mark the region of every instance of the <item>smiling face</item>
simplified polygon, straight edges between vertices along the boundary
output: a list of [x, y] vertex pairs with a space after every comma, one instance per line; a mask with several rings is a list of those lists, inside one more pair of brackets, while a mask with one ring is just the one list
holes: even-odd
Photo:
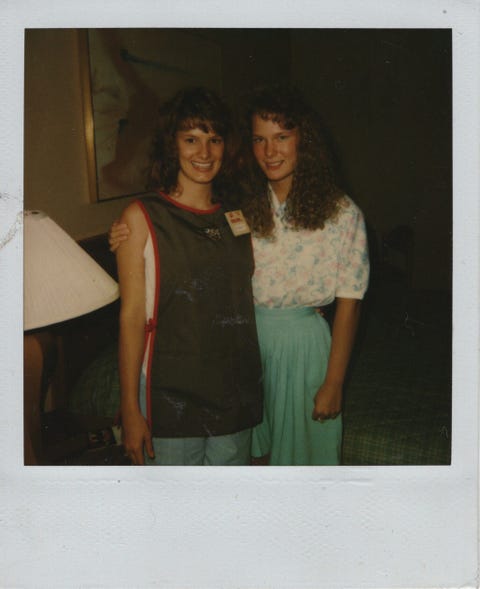
[[176, 134], [176, 144], [178, 152], [178, 160], [179, 166], [178, 179], [178, 183], [185, 189], [193, 185], [207, 185], [211, 183], [220, 170], [224, 152], [224, 139], [208, 127], [205, 131], [198, 127], [191, 129], [179, 130]]
[[300, 140], [299, 128], [285, 129], [281, 123], [275, 122], [270, 118], [264, 119], [256, 113], [252, 119], [253, 152], [257, 162], [272, 186], [279, 200], [284, 201], [291, 187], [298, 157], [298, 147]]

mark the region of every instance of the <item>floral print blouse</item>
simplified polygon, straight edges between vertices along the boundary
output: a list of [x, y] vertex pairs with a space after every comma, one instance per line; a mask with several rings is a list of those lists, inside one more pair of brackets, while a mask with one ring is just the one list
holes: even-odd
[[360, 210], [348, 196], [344, 196], [338, 213], [335, 218], [327, 221], [323, 229], [311, 230], [290, 228], [284, 219], [285, 203], [280, 204], [271, 189], [271, 200], [274, 213], [275, 230], [273, 238], [252, 238], [255, 262], [255, 272], [253, 278], [253, 292], [256, 305], [271, 308], [318, 307], [331, 303], [336, 297], [362, 299], [368, 286], [369, 270], [368, 251], [365, 225], [363, 216]]

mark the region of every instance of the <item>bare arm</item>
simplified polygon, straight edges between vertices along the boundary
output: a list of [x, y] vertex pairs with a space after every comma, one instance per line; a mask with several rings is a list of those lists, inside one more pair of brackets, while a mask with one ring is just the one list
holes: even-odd
[[147, 423], [141, 413], [139, 405], [139, 382], [144, 349], [145, 307], [145, 276], [143, 252], [148, 234], [148, 227], [142, 212], [135, 202], [126, 208], [120, 221], [128, 224], [131, 230], [129, 239], [121, 243], [116, 252], [121, 298], [119, 349], [119, 367], [121, 394], [121, 405], [123, 440], [126, 452], [131, 458], [134, 464], [144, 464], [144, 446], [151, 457], [153, 454], [151, 436]]
[[313, 419], [323, 420], [336, 417], [341, 412], [343, 393], [343, 385], [353, 346], [357, 329], [361, 306], [361, 301], [356, 299], [337, 298], [332, 331], [332, 342], [325, 380], [319, 389], [314, 399], [314, 408], [312, 414]]

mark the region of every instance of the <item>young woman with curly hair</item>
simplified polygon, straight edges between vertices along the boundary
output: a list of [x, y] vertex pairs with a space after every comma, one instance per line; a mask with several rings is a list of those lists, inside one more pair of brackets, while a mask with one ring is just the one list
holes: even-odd
[[[354, 341], [360, 310], [360, 303], [367, 288], [369, 269], [365, 226], [362, 213], [352, 200], [339, 189], [324, 133], [316, 115], [296, 89], [286, 85], [275, 85], [254, 90], [248, 98], [243, 119], [244, 150], [238, 161], [238, 181], [244, 192], [242, 207], [251, 229], [255, 268], [252, 284], [263, 371], [264, 415], [263, 422], [253, 429], [252, 452], [254, 463], [277, 465], [334, 465], [340, 462], [342, 427], [341, 413], [344, 381]], [[318, 309], [334, 302], [335, 306], [332, 331]], [[109, 235], [112, 247], [128, 235], [126, 227], [119, 227]]]
[[[360, 302], [367, 287], [369, 271], [365, 225], [361, 211], [338, 187], [324, 136], [315, 115], [298, 91], [288, 86], [278, 85], [257, 89], [250, 95], [245, 109], [244, 134], [251, 147], [247, 148], [242, 176], [246, 188], [243, 208], [252, 229], [255, 266], [253, 281], [257, 327], [263, 364], [265, 402], [263, 423], [254, 429], [252, 452], [253, 457], [268, 456], [269, 465], [331, 465], [340, 463], [342, 428], [341, 414], [344, 380], [352, 349], [360, 311]], [[326, 321], [316, 310], [335, 301], [332, 335]]]
[[185, 465], [241, 465], [250, 463], [251, 428], [262, 420], [261, 369], [251, 287], [253, 260], [250, 236], [246, 234], [235, 236], [227, 221], [228, 201], [226, 173], [231, 156], [232, 126], [227, 108], [215, 94], [202, 88], [189, 88], [181, 91], [162, 106], [153, 151], [152, 192], [134, 201], [124, 211], [120, 220], [129, 226], [129, 238], [121, 243], [116, 251], [121, 295], [119, 357], [123, 441], [126, 452], [134, 464]]

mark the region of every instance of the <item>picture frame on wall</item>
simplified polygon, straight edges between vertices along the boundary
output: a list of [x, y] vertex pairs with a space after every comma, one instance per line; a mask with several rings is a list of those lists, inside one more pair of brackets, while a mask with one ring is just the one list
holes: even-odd
[[79, 32], [79, 41], [90, 198], [91, 202], [106, 201], [145, 193], [150, 171], [150, 148], [154, 131], [158, 106], [182, 87], [193, 85], [204, 85], [221, 93], [221, 51], [218, 45], [193, 30], [167, 29], [87, 29]]

